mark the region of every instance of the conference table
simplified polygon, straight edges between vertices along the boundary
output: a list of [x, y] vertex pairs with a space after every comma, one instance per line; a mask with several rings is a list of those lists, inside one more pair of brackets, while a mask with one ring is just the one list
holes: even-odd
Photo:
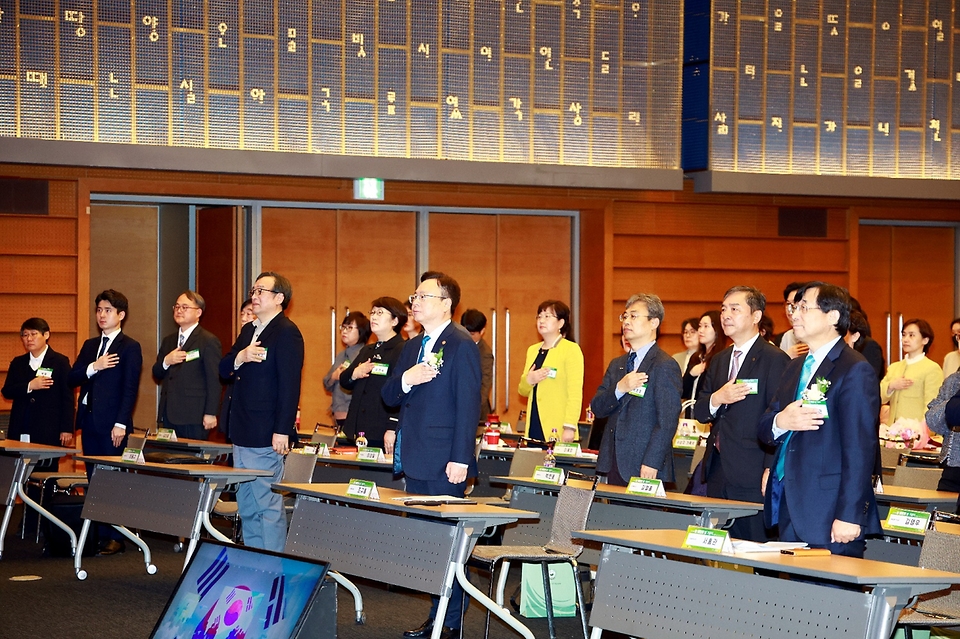
[[[603, 544], [590, 623], [593, 628], [591, 639], [600, 639], [604, 630], [650, 639], [677, 637], [712, 639], [719, 637], [804, 637], [810, 639], [834, 639], [847, 636], [874, 639], [889, 639], [901, 610], [917, 595], [942, 590], [960, 582], [960, 574], [840, 556], [790, 556], [779, 552], [720, 554], [682, 547], [686, 532], [678, 530], [591, 530], [578, 532], [577, 537]], [[706, 565], [718, 561], [760, 571], [753, 574]]]
[[197, 456], [199, 461], [205, 461], [209, 462], [225, 459], [227, 455], [231, 454], [233, 449], [232, 444], [217, 441], [183, 438], [179, 438], [175, 441], [160, 439], [154, 435], [147, 438], [144, 445], [145, 453], [149, 450], [156, 450], [164, 452], [187, 454]]
[[[454, 580], [471, 596], [526, 639], [533, 639], [533, 634], [504, 608], [496, 604], [469, 582], [465, 573], [465, 565], [477, 540], [486, 528], [538, 517], [537, 513], [510, 508], [472, 503], [433, 505], [405, 504], [406, 499], [418, 501], [436, 499], [378, 486], [379, 500], [348, 495], [349, 484], [279, 483], [273, 489], [297, 495], [284, 553], [311, 557], [330, 563], [331, 569], [347, 575], [356, 576], [439, 596], [440, 600], [437, 617], [442, 619], [447, 608]], [[438, 639], [443, 624], [434, 624], [432, 638]]]
[[[494, 485], [491, 480], [502, 476], [509, 475], [511, 465], [516, 448], [502, 447], [492, 448], [481, 448], [477, 459], [478, 475], [476, 483], [470, 495], [477, 497], [490, 497], [504, 495], [504, 490]], [[567, 471], [571, 470], [587, 475], [594, 475], [597, 462], [597, 455], [583, 452], [579, 455], [555, 455], [556, 466]], [[534, 448], [526, 448], [520, 450], [538, 450]], [[547, 451], [542, 450], [543, 456]]]
[[5, 508], [0, 529], [0, 558], [2, 558], [6, 534], [18, 496], [25, 505], [36, 510], [39, 514], [64, 531], [69, 537], [73, 553], [77, 555], [77, 537], [73, 530], [26, 494], [24, 486], [33, 470], [40, 461], [62, 457], [67, 455], [80, 454], [81, 451], [70, 448], [25, 442], [9, 439], [0, 440], [0, 493], [5, 494]]
[[[883, 492], [875, 495], [881, 522], [885, 521], [891, 507], [895, 506], [901, 508], [931, 512], [938, 510], [953, 512], [957, 503], [958, 493], [906, 487], [884, 484]], [[882, 538], [871, 538], [866, 540], [865, 558], [914, 566], [918, 565], [923, 534], [893, 530], [884, 528]]]
[[[79, 456], [78, 460], [93, 466], [81, 516], [84, 520], [78, 544], [83, 544], [93, 521], [110, 524], [142, 550], [147, 574], [155, 574], [156, 568], [151, 562], [151, 553], [146, 543], [127, 528], [135, 528], [189, 539], [184, 564], [185, 568], [193, 553], [203, 528], [219, 541], [233, 543], [211, 524], [209, 517], [224, 486], [255, 480], [259, 477], [272, 477], [272, 471], [241, 468], [203, 463], [192, 464], [136, 463], [123, 460], [121, 456]], [[87, 579], [87, 571], [81, 567], [82, 553], [74, 553], [74, 569], [79, 580]]]
[[332, 449], [329, 457], [317, 457], [313, 478], [313, 483], [348, 483], [353, 479], [357, 479], [374, 482], [377, 486], [384, 486], [400, 490], [405, 489], [405, 480], [401, 477], [395, 478], [393, 474], [393, 455], [385, 455], [385, 461], [373, 461], [357, 459], [358, 454], [355, 449], [342, 450]]

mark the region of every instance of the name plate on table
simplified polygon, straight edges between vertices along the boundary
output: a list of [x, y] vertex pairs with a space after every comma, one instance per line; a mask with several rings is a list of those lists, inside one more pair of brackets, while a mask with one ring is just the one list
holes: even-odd
[[658, 497], [666, 497], [663, 486], [662, 481], [658, 479], [648, 479], [637, 477], [631, 477], [626, 488], [626, 492], [632, 494], [640, 494]]
[[375, 482], [356, 479], [351, 479], [345, 494], [362, 499], [368, 499], [379, 500], [380, 498]]
[[330, 456], [330, 451], [328, 446], [325, 442], [316, 444], [316, 449], [315, 453], [318, 457], [329, 458]]
[[922, 511], [917, 511], [891, 507], [888, 513], [888, 516], [884, 523], [885, 527], [890, 529], [907, 532], [912, 532], [924, 535], [931, 518], [931, 513]]
[[688, 526], [687, 531], [682, 547], [720, 554], [724, 553], [733, 554], [732, 542], [727, 531], [693, 526]]
[[121, 457], [122, 461], [138, 464], [146, 464], [142, 449], [128, 447], [124, 449]]
[[673, 441], [673, 447], [679, 449], [695, 450], [699, 444], [699, 435], [676, 435]]
[[382, 449], [373, 447], [362, 447], [358, 449], [357, 458], [358, 461], [385, 462], [386, 460]]
[[573, 456], [578, 457], [582, 455], [582, 451], [579, 444], [575, 443], [559, 443], [559, 442], [554, 445], [554, 456]]
[[158, 428], [156, 439], [159, 441], [170, 441], [174, 442], [178, 440], [174, 429], [164, 428]]
[[554, 467], [537, 466], [532, 477], [535, 481], [557, 485], [563, 485], [564, 479], [564, 474], [562, 469]]

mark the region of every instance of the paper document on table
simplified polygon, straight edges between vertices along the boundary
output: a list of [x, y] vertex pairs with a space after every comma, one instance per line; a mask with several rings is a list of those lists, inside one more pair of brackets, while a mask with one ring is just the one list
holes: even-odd
[[396, 501], [401, 501], [407, 504], [414, 503], [417, 505], [433, 505], [456, 504], [474, 504], [476, 502], [469, 499], [446, 495], [440, 496], [429, 496], [407, 495], [405, 496], [391, 498]]
[[763, 544], [747, 540], [738, 540], [734, 539], [732, 543], [734, 552], [741, 553], [779, 552], [783, 550], [789, 550], [802, 548], [806, 548], [808, 544], [801, 542], [778, 542], [774, 541], [763, 543]]

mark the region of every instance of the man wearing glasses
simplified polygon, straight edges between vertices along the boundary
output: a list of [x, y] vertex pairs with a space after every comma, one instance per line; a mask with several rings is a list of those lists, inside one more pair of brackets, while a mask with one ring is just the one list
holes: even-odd
[[597, 467], [598, 473], [606, 475], [608, 484], [627, 486], [631, 477], [659, 479], [665, 483], [674, 481], [672, 443], [681, 409], [682, 378], [678, 363], [655, 344], [664, 315], [664, 307], [659, 297], [651, 294], [636, 294], [627, 301], [626, 310], [620, 317], [623, 335], [631, 347], [631, 351], [612, 360], [591, 403], [591, 408], [596, 418], [609, 418], [602, 440]]
[[763, 512], [768, 528], [778, 524], [781, 541], [804, 541], [812, 547], [829, 549], [831, 553], [863, 558], [866, 535], [882, 533], [871, 481], [877, 445], [876, 417], [880, 406], [879, 380], [866, 359], [842, 341], [850, 322], [851, 301], [846, 289], [821, 282], [810, 282], [798, 289], [790, 308], [795, 335], [810, 347], [806, 357], [793, 359], [785, 369], [774, 397], [758, 424], [759, 440], [777, 446], [766, 486]]
[[[381, 397], [388, 406], [400, 406], [399, 419], [394, 442], [387, 442], [387, 448], [394, 447], [394, 472], [405, 472], [407, 493], [464, 497], [467, 477], [477, 475], [474, 452], [479, 413], [481, 374], [479, 351], [469, 334], [452, 323], [451, 318], [460, 298], [460, 287], [454, 279], [442, 273], [426, 271], [415, 294], [410, 297], [413, 315], [424, 331], [406, 343], [381, 392]], [[462, 588], [455, 584], [443, 621], [440, 639], [448, 639], [459, 634]], [[418, 628], [404, 633], [406, 637], [429, 637], [433, 629], [439, 599], [434, 596], [429, 618]]]
[[295, 423], [300, 394], [304, 349], [303, 339], [298, 327], [283, 314], [292, 298], [292, 286], [286, 278], [274, 272], [263, 272], [249, 293], [257, 320], [244, 325], [230, 352], [220, 360], [219, 375], [234, 382], [230, 403], [222, 413], [226, 418], [226, 432], [233, 444], [234, 467], [271, 470], [273, 474], [238, 486], [237, 498], [245, 545], [275, 551], [283, 551], [286, 535], [286, 522], [281, 495], [271, 490], [271, 484], [281, 481], [284, 457], [296, 435]]
[[221, 388], [218, 373], [218, 364], [222, 356], [221, 343], [217, 337], [198, 325], [205, 308], [205, 300], [197, 292], [187, 290], [180, 295], [173, 307], [174, 322], [180, 327], [177, 332], [163, 338], [152, 372], [155, 379], [161, 386], [157, 420], [159, 425], [175, 430], [177, 438], [206, 439], [208, 431], [216, 427]]

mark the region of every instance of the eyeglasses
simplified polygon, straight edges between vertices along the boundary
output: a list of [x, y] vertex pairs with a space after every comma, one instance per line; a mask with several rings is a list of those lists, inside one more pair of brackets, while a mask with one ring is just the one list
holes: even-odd
[[393, 315], [388, 311], [381, 308], [375, 308], [370, 311], [369, 315], [372, 317], [378, 317], [386, 315]]
[[786, 306], [787, 311], [791, 314], [800, 313], [798, 314], [804, 315], [810, 310], [821, 310], [819, 306], [808, 306], [805, 302], [801, 302], [797, 304], [789, 303]]
[[265, 292], [277, 294], [281, 292], [276, 290], [271, 289], [267, 289], [262, 287], [252, 287], [249, 292], [249, 297], [256, 297], [261, 295]]
[[698, 335], [698, 330], [694, 329], [683, 330], [683, 335], [686, 336]]
[[357, 326], [355, 324], [353, 325], [342, 325], [339, 327], [340, 331], [346, 331], [357, 330]]
[[440, 295], [429, 294], [421, 293], [416, 293], [409, 296], [408, 301], [412, 304], [418, 301], [422, 301], [427, 298], [448, 299], [447, 297]]
[[537, 319], [546, 319], [548, 318], [557, 319], [556, 315], [544, 312], [542, 312], [537, 315]]
[[627, 321], [628, 319], [631, 321], [635, 321], [641, 318], [641, 317], [645, 318], [650, 319], [650, 315], [642, 315], [633, 312], [629, 313], [625, 312], [619, 316], [620, 323]]
[[200, 308], [196, 306], [191, 306], [176, 304], [172, 305], [172, 310], [175, 312], [181, 311], [185, 312], [188, 310], [197, 310]]

